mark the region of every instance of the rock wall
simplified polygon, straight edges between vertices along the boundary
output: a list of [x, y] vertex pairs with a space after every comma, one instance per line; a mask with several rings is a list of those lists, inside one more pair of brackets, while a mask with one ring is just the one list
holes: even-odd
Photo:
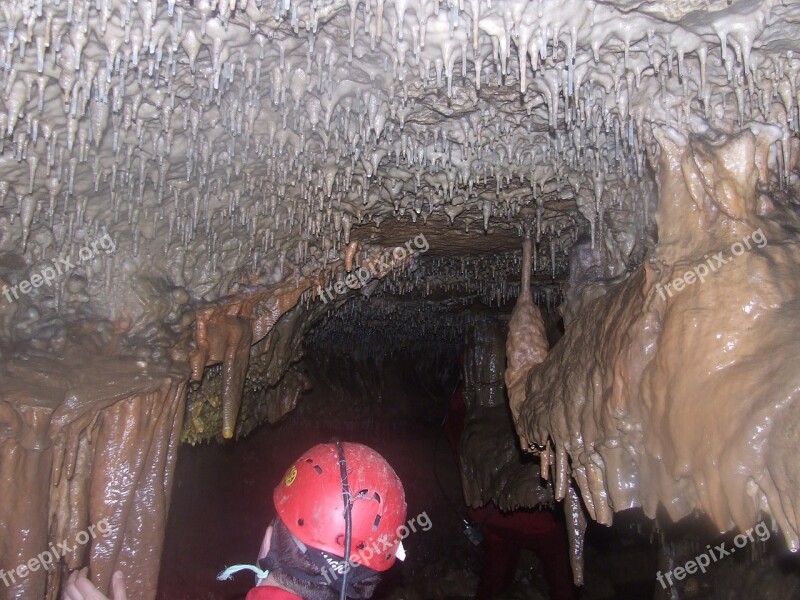
[[[793, 551], [799, 547], [797, 518], [798, 474], [796, 456], [800, 379], [794, 366], [800, 356], [800, 305], [798, 221], [786, 196], [774, 189], [767, 195], [770, 129], [755, 127], [736, 135], [687, 139], [669, 129], [657, 133], [660, 149], [656, 162], [659, 188], [658, 243], [640, 268], [602, 295], [586, 303], [555, 348], [539, 365], [532, 361], [522, 364], [524, 392], [511, 395], [511, 406], [523, 447], [541, 451], [543, 477], [552, 471], [557, 498], [565, 497], [570, 477], [575, 479], [590, 517], [609, 525], [615, 512], [639, 505], [652, 518], [661, 503], [673, 520], [699, 509], [708, 513], [720, 531], [753, 526], [762, 510], [771, 514]], [[512, 323], [508, 347], [524, 342], [523, 330]], [[510, 357], [506, 379], [516, 373]]]
[[[154, 598], [178, 440], [195, 441], [244, 435], [264, 421], [275, 422], [294, 409], [309, 384], [304, 374], [294, 366], [302, 355], [302, 341], [308, 328], [325, 313], [340, 305], [353, 294], [352, 290], [325, 304], [312, 295], [321, 282], [342, 272], [342, 265], [335, 261], [329, 269], [308, 277], [297, 273], [281, 284], [239, 288], [218, 301], [191, 308], [172, 321], [194, 328], [175, 331], [166, 348], [158, 347], [165, 340], [153, 339], [151, 350], [144, 355], [127, 346], [126, 322], [114, 327], [99, 319], [67, 324], [63, 333], [47, 340], [29, 340], [0, 346], [0, 472], [7, 483], [0, 498], [0, 566], [7, 574], [65, 541], [74, 551], [15, 579], [0, 588], [0, 598], [57, 598], [63, 580], [70, 570], [88, 565], [93, 579], [105, 589], [114, 570], [123, 569], [129, 582], [129, 598]], [[108, 536], [90, 538], [85, 545], [73, 542], [99, 522], [109, 525]], [[378, 250], [374, 245], [353, 253], [351, 266], [364, 263]], [[191, 380], [193, 389], [188, 405], [186, 392]], [[408, 268], [410, 258], [397, 269]]]
[[[122, 568], [131, 582], [129, 598], [153, 598], [158, 575], [160, 554], [183, 415], [187, 369], [163, 369], [129, 359], [117, 359], [88, 354], [83, 348], [70, 348], [63, 358], [32, 354], [17, 356], [0, 365], [0, 470], [4, 482], [0, 503], [0, 566], [6, 574], [16, 571], [19, 575], [0, 588], [0, 598], [57, 598], [61, 582], [70, 570], [89, 565], [93, 578], [105, 589], [114, 570]], [[62, 553], [61, 541], [74, 550], [53, 561], [53, 567], [45, 570], [43, 562], [26, 574], [17, 568], [48, 551]], [[86, 532], [99, 524], [106, 535], [94, 535], [82, 545]]]

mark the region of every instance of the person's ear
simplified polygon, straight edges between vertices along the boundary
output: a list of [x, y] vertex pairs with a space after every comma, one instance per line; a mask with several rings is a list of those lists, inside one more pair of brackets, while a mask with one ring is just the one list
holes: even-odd
[[273, 529], [273, 525], [270, 524], [265, 533], [258, 556], [258, 560], [260, 560], [265, 557], [266, 557], [270, 549]]

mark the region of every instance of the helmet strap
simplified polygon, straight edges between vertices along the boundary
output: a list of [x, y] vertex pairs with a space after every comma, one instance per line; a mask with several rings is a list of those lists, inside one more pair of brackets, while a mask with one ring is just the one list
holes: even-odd
[[[344, 506], [345, 532], [345, 538], [344, 553], [345, 561], [349, 561], [351, 554], [352, 532], [352, 499], [349, 487], [346, 458], [345, 457], [343, 443], [337, 439], [335, 443], [337, 450], [341, 477], [342, 495]], [[340, 600], [345, 600], [347, 589], [347, 581], [350, 569], [345, 567], [340, 590]]]
[[234, 574], [244, 570], [249, 570], [256, 574], [257, 580], [257, 585], [259, 585], [269, 576], [269, 571], [258, 566], [246, 564], [238, 564], [227, 568], [217, 575], [217, 580], [222, 581], [231, 579]]
[[363, 597], [353, 586], [378, 572], [363, 565], [349, 563], [345, 558], [338, 557], [317, 549], [308, 547], [290, 532], [288, 532], [302, 554], [320, 570], [320, 574], [310, 574], [302, 570], [287, 565], [283, 565], [277, 549], [278, 545], [275, 540], [276, 531], [273, 529], [273, 541], [267, 556], [259, 560], [259, 566], [265, 570], [282, 572], [298, 580], [313, 584], [331, 587], [340, 593], [344, 593], [347, 597], [359, 599]]

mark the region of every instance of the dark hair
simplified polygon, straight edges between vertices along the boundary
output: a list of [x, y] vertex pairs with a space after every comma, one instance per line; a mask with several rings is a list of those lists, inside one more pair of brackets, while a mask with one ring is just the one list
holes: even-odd
[[[322, 569], [311, 561], [308, 555], [302, 552], [281, 519], [276, 517], [273, 522], [273, 531], [270, 554], [277, 557], [277, 564], [272, 567], [270, 574], [274, 581], [287, 589], [300, 596], [305, 600], [339, 600], [339, 592], [323, 581], [317, 583], [306, 581], [291, 574], [293, 570], [312, 576], [323, 576]], [[381, 579], [381, 573], [376, 573], [352, 585], [358, 598], [365, 599], [370, 598]]]

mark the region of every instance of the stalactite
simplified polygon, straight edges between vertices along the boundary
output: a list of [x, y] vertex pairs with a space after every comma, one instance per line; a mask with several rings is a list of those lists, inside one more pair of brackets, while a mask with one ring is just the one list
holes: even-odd
[[585, 532], [587, 525], [586, 517], [580, 501], [579, 492], [570, 484], [564, 497], [565, 501], [565, 511], [568, 522], [567, 531], [570, 550], [570, 561], [575, 585], [580, 586], [584, 584], [584, 554]]
[[760, 360], [767, 352], [790, 360], [796, 354], [794, 328], [800, 321], [794, 309], [800, 289], [786, 283], [794, 281], [796, 244], [790, 242], [796, 217], [776, 204], [757, 210], [758, 154], [776, 132], [765, 130], [757, 137], [747, 132], [710, 143], [667, 134], [659, 136], [661, 150], [658, 162], [660, 236], [651, 261], [601, 290], [586, 286], [580, 311], [548, 358], [529, 372], [525, 393], [510, 399], [523, 447], [543, 447], [550, 440], [554, 445], [559, 478], [568, 460], [590, 516], [609, 525], [614, 512], [639, 505], [652, 518], [660, 502], [674, 521], [697, 509], [706, 512], [720, 531], [753, 526], [762, 510], [770, 514], [791, 548], [799, 544], [792, 499], [785, 494], [791, 462], [784, 453], [796, 413], [795, 372], [785, 364]]
[[195, 330], [196, 349], [190, 356], [192, 380], [200, 382], [207, 366], [222, 362], [223, 375], [222, 396], [222, 434], [227, 440], [234, 437], [244, 381], [249, 362], [251, 345], [267, 336], [281, 316], [295, 305], [302, 294], [313, 285], [314, 281], [304, 280], [296, 286], [286, 286], [263, 290], [240, 297], [216, 307], [205, 308], [198, 312]]
[[507, 387], [509, 399], [512, 404], [517, 404], [524, 398], [526, 381], [530, 369], [544, 360], [548, 352], [548, 344], [540, 309], [534, 304], [530, 289], [532, 258], [532, 241], [527, 226], [523, 243], [523, 254], [521, 268], [521, 288], [510, 321], [506, 352], [508, 359], [508, 365], [505, 375], [505, 383]]

